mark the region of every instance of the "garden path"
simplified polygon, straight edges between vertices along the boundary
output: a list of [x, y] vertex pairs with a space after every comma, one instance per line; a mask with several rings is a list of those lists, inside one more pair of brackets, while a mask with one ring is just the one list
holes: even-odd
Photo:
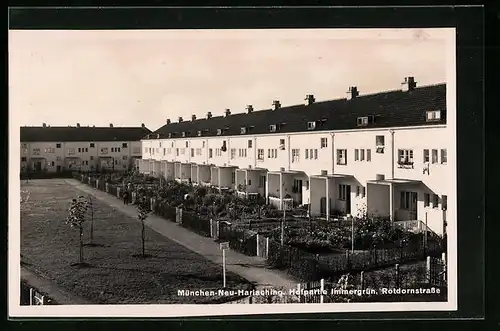
[[[281, 271], [268, 269], [263, 258], [252, 256], [248, 256], [229, 249], [226, 253], [226, 264], [227, 270], [239, 275], [244, 278], [253, 283], [257, 289], [267, 286], [290, 288], [295, 287], [299, 281]], [[158, 216], [152, 214], [144, 221], [148, 227], [175, 242], [203, 256], [207, 259], [215, 263], [222, 265], [222, 253], [218, 244], [211, 238], [204, 237], [190, 231], [174, 222], [168, 221]], [[73, 179], [67, 179], [66, 182], [84, 192], [93, 196], [103, 202], [106, 203], [117, 211], [139, 221], [137, 217], [137, 208], [133, 205], [124, 205], [121, 200], [105, 192], [92, 188], [85, 184]]]

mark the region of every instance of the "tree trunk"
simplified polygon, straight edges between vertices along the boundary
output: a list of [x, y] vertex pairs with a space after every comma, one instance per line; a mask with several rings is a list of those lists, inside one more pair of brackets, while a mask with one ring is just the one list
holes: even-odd
[[90, 244], [94, 243], [93, 242], [93, 236], [94, 220], [94, 213], [92, 205], [91, 207], [91, 220], [90, 237]]
[[79, 258], [79, 262], [80, 264], [83, 263], [83, 226], [80, 226], [79, 229], [80, 241]]
[[141, 233], [142, 245], [142, 255], [144, 258], [145, 254], [145, 227], [144, 220], [142, 220], [142, 229]]

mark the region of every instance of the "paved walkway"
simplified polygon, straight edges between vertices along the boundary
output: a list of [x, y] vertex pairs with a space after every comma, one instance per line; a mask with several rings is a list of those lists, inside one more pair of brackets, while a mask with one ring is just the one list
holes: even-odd
[[[258, 288], [264, 286], [294, 287], [298, 281], [282, 272], [265, 268], [265, 259], [258, 257], [245, 255], [229, 249], [226, 253], [226, 264], [227, 270], [239, 275], [251, 282]], [[222, 253], [218, 244], [211, 238], [204, 237], [190, 231], [174, 222], [168, 221], [153, 214], [146, 219], [146, 225], [153, 230], [167, 238], [203, 256], [207, 259], [215, 263], [222, 265]], [[99, 200], [109, 205], [116, 210], [138, 221], [136, 208], [132, 205], [124, 205], [121, 200], [107, 193], [89, 186], [73, 179], [69, 179], [64, 181], [80, 190], [92, 195]]]
[[21, 279], [31, 286], [42, 292], [46, 293], [48, 297], [55, 301], [59, 305], [87, 305], [91, 303], [79, 297], [73, 295], [62, 290], [51, 282], [50, 280], [37, 273], [32, 272], [26, 268], [21, 266]]

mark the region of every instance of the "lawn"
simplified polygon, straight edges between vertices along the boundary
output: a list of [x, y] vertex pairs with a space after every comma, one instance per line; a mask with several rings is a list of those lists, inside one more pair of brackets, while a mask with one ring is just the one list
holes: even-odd
[[[84, 258], [90, 267], [80, 268], [71, 265], [78, 261], [79, 243], [78, 230], [65, 224], [65, 220], [70, 200], [83, 193], [61, 180], [33, 180], [28, 183], [22, 182], [22, 189], [31, 191], [29, 199], [21, 208], [21, 245], [22, 263], [32, 271], [44, 274], [62, 289], [91, 302], [105, 304], [175, 304], [214, 303], [223, 302], [225, 298], [211, 297], [183, 297], [177, 295], [177, 290], [183, 289], [194, 290], [201, 289], [205, 290], [218, 289], [222, 287], [222, 267], [207, 260], [203, 257], [173, 242], [150, 229], [146, 229], [146, 253], [152, 256], [148, 258], [135, 257], [141, 252], [141, 227], [139, 221], [131, 218], [94, 199], [94, 242], [102, 246], [88, 246], [84, 248]], [[237, 275], [227, 272], [227, 287], [234, 289], [251, 289], [252, 285]], [[91, 222], [87, 223], [84, 235], [86, 243], [89, 237], [88, 230]]]

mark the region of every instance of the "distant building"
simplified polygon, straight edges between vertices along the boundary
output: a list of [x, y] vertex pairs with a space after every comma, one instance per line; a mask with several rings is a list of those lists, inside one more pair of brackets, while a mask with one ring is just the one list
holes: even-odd
[[45, 124], [40, 127], [29, 127], [25, 126], [20, 128], [21, 148], [21, 171], [41, 172], [84, 171], [114, 170], [118, 171], [129, 170], [134, 164], [136, 159], [141, 159], [142, 152], [140, 139], [151, 132], [144, 125], [137, 127], [115, 127], [111, 124], [107, 127], [83, 127], [79, 125], [64, 127], [52, 127]]
[[222, 189], [234, 189], [238, 195], [260, 194], [270, 203], [282, 209], [291, 205], [309, 205], [311, 215], [329, 218], [334, 214], [351, 214], [355, 216], [364, 213], [390, 218], [395, 221], [412, 222], [420, 227], [425, 222], [436, 233], [445, 234], [450, 183], [448, 153], [453, 145], [453, 131], [446, 124], [447, 103], [445, 84], [417, 87], [413, 77], [406, 77], [402, 89], [361, 96], [356, 87], [348, 88], [348, 98], [317, 102], [312, 94], [305, 97], [305, 104], [283, 107], [279, 101], [273, 101], [271, 109], [256, 111], [249, 105], [246, 113], [233, 114], [228, 110], [221, 116], [214, 117], [210, 111], [205, 118], [171, 121], [142, 140], [142, 160], [137, 163], [141, 172], [181, 181], [190, 181], [199, 185], [210, 185]]

